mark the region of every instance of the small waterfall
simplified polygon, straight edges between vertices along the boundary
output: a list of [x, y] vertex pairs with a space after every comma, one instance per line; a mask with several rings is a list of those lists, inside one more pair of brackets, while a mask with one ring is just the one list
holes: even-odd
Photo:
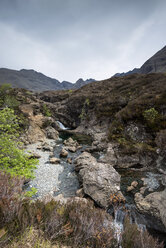
[[114, 217], [113, 226], [115, 234], [115, 238], [117, 239], [119, 246], [119, 248], [121, 248], [121, 240], [123, 229], [123, 225], [126, 214], [126, 213], [123, 208], [124, 207], [119, 207], [116, 209], [114, 209]]
[[[124, 230], [124, 221], [126, 216], [129, 216], [131, 224], [132, 223], [136, 223], [139, 229], [143, 231], [147, 230], [146, 229], [146, 226], [144, 217], [140, 214], [139, 214], [134, 205], [130, 205], [126, 204], [123, 206], [119, 206], [113, 209], [113, 211], [114, 218], [112, 226], [114, 230], [114, 234], [116, 239], [118, 242], [119, 248], [122, 248], [121, 244], [122, 238], [122, 234]], [[112, 211], [110, 212], [111, 214], [112, 212]]]
[[66, 130], [70, 128], [65, 127], [60, 121], [56, 121], [59, 126], [62, 130]]

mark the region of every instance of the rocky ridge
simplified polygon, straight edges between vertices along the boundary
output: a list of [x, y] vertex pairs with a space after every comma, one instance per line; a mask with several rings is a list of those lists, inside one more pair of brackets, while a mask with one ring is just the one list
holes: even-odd
[[140, 74], [159, 73], [163, 73], [166, 72], [166, 46], [163, 47], [163, 48], [156, 53], [150, 58], [139, 68], [135, 68], [132, 70], [128, 72], [124, 73], [117, 73], [113, 76], [115, 76], [119, 77], [133, 74], [137, 73]]
[[63, 90], [76, 89], [82, 87], [82, 86], [92, 82], [96, 80], [92, 79], [88, 79], [86, 80], [80, 79], [75, 82], [77, 83], [73, 83], [66, 81], [60, 82], [56, 79], [45, 76], [45, 75], [34, 70], [29, 70], [23, 69], [19, 71], [5, 68], [0, 68], [0, 85], [4, 84], [5, 83], [10, 84], [15, 88], [22, 88], [39, 92], [49, 90]]

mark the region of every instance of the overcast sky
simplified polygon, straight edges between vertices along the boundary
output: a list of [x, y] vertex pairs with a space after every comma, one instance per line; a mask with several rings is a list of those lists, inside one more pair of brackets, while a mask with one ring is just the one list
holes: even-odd
[[166, 45], [166, 0], [0, 0], [0, 67], [4, 67], [14, 69], [33, 69], [55, 78], [61, 81], [65, 80], [74, 82], [79, 78], [94, 78], [98, 80], [108, 78], [117, 72], [127, 71], [135, 67], [139, 67], [150, 57], [164, 46]]

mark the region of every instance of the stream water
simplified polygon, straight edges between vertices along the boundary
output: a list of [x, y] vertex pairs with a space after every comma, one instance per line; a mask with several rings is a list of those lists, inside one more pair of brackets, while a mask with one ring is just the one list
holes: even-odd
[[[27, 190], [33, 187], [37, 188], [37, 192], [34, 198], [42, 198], [49, 194], [55, 197], [61, 194], [66, 198], [71, 197], [76, 195], [76, 191], [80, 188], [79, 181], [74, 169], [74, 165], [73, 160], [78, 156], [91, 144], [91, 139], [85, 135], [77, 134], [72, 134], [64, 131], [60, 132], [60, 138], [56, 142], [52, 140], [46, 140], [46, 143], [50, 145], [50, 147], [54, 147], [53, 155], [52, 156], [60, 159], [60, 163], [55, 164], [49, 163], [50, 155], [50, 151], [45, 151], [42, 149], [38, 149], [39, 147], [41, 148], [41, 143], [32, 144], [27, 147], [27, 150], [31, 151], [31, 153], [36, 153], [40, 156], [39, 161], [39, 165], [38, 163], [37, 168], [35, 171], [35, 178], [29, 182], [27, 186]], [[68, 155], [67, 158], [60, 158], [60, 152], [64, 146], [63, 141], [68, 138], [71, 137], [79, 142], [81, 148], [74, 153], [68, 151]], [[70, 159], [71, 163], [67, 160]]]
[[[77, 140], [82, 147], [74, 153], [69, 152], [68, 157], [73, 161], [70, 164], [66, 158], [61, 158], [60, 164], [53, 164], [49, 163], [50, 152], [37, 149], [40, 144], [29, 145], [28, 149], [35, 153], [38, 153], [41, 157], [39, 160], [39, 164], [35, 172], [35, 178], [29, 183], [29, 187], [35, 187], [38, 191], [35, 197], [41, 198], [49, 194], [55, 197], [61, 194], [66, 198], [70, 197], [75, 196], [76, 192], [80, 187], [78, 179], [74, 169], [73, 160], [82, 153], [85, 149], [91, 145], [91, 139], [85, 135], [81, 135], [75, 134], [65, 131], [65, 127], [63, 127], [63, 131], [60, 134], [60, 138], [56, 142], [48, 140], [54, 143], [54, 157], [60, 158], [60, 153], [64, 145], [63, 144], [64, 139], [71, 137]], [[154, 191], [159, 191], [163, 190], [162, 181], [162, 177], [159, 173], [153, 172], [141, 172], [137, 170], [130, 170], [122, 169], [118, 171], [121, 175], [121, 190], [125, 197], [127, 202], [125, 206], [125, 212], [123, 207], [118, 207], [114, 213], [114, 221], [113, 226], [116, 231], [115, 234], [120, 241], [121, 233], [123, 230], [123, 224], [126, 213], [130, 213], [129, 214], [131, 221], [138, 224], [139, 228], [144, 229], [146, 228], [146, 221], [143, 215], [138, 212], [134, 204], [134, 194], [139, 191], [141, 187], [146, 185], [144, 196]], [[131, 183], [133, 181], [138, 181], [138, 186], [131, 192], [127, 192], [127, 188]], [[102, 153], [93, 154], [99, 160], [103, 155]], [[142, 178], [144, 178], [144, 182], [143, 184]]]

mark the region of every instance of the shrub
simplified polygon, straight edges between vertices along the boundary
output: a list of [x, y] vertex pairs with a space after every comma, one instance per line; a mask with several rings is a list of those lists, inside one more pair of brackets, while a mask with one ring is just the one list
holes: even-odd
[[17, 117], [14, 113], [14, 110], [13, 110], [9, 108], [4, 108], [4, 109], [0, 111], [0, 134], [1, 136], [5, 134], [11, 134], [9, 135], [14, 134], [15, 136], [19, 128], [19, 121]]
[[30, 160], [28, 155], [24, 153], [24, 151], [19, 148], [20, 144], [17, 140], [17, 139], [19, 135], [18, 131], [19, 129], [19, 121], [15, 114], [14, 115], [14, 111], [8, 108], [6, 108], [0, 111], [0, 166], [1, 170], [3, 170], [12, 174], [13, 175], [19, 175], [24, 176], [27, 178], [32, 178], [33, 176], [33, 171], [36, 167], [34, 166], [37, 164], [37, 160], [32, 158]]
[[80, 201], [78, 202], [70, 201], [65, 205], [57, 206], [55, 210], [51, 214], [45, 223], [45, 231], [51, 240], [62, 240], [66, 242], [73, 247], [94, 247], [99, 248], [106, 247], [104, 248], [116, 247], [116, 243], [114, 239], [114, 235], [113, 231], [111, 227], [111, 217], [103, 210], [93, 207], [91, 203], [85, 203]]
[[24, 151], [19, 148], [19, 143], [10, 139], [9, 136], [3, 136], [5, 137], [0, 137], [0, 164], [1, 170], [3, 170], [11, 174], [12, 175], [17, 175], [24, 176], [27, 178], [33, 178], [33, 171], [36, 167], [36, 164], [38, 160], [33, 158], [29, 159], [29, 155], [25, 154]]
[[0, 228], [2, 228], [4, 224], [12, 220], [14, 216], [18, 209], [20, 202], [19, 200], [22, 194], [22, 188], [24, 180], [23, 178], [19, 178], [15, 176], [13, 177], [9, 174], [0, 171], [0, 221]]
[[158, 240], [154, 239], [153, 237], [149, 235], [147, 231], [143, 231], [139, 230], [137, 225], [135, 224], [131, 224], [128, 216], [125, 220], [124, 225], [124, 231], [122, 237], [122, 247], [125, 248], [162, 248], [164, 247], [163, 243], [159, 243]]
[[6, 107], [15, 109], [16, 108], [20, 105], [19, 101], [17, 101], [16, 97], [11, 95], [6, 95], [4, 99], [4, 101], [3, 106]]
[[12, 89], [10, 84], [2, 84], [4, 85], [0, 86], [0, 106], [4, 107], [8, 107], [13, 109], [17, 108], [20, 104], [17, 100], [16, 97], [13, 92], [13, 89]]
[[143, 114], [144, 117], [146, 121], [153, 124], [157, 119], [159, 116], [158, 110], [157, 112], [155, 109], [156, 108], [151, 108], [149, 109], [144, 111]]
[[49, 117], [53, 116], [52, 115], [46, 104], [43, 104], [43, 112], [44, 116]]

